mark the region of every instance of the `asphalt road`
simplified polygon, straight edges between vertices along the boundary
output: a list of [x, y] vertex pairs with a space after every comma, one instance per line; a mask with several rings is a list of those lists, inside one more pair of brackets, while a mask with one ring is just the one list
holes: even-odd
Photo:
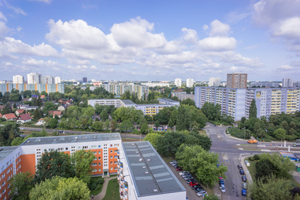
[[[123, 138], [131, 138], [144, 139], [145, 135], [139, 136], [141, 135], [131, 134], [122, 133], [121, 136]], [[44, 130], [41, 128], [24, 127], [20, 127], [21, 130], [39, 131], [40, 131]], [[66, 135], [69, 134], [83, 134], [81, 133], [85, 131], [64, 130]], [[45, 129], [47, 132], [51, 132], [58, 131], [57, 129]], [[99, 132], [85, 132], [85, 134], [99, 134]]]

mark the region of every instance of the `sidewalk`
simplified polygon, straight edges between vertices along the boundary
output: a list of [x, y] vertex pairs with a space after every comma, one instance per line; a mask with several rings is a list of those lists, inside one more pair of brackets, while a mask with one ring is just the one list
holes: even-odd
[[249, 155], [251, 154], [247, 155], [240, 155], [240, 158], [239, 158], [243, 169], [245, 173], [246, 177], [248, 181], [248, 183], [250, 186], [253, 182], [252, 178], [248, 170], [247, 166], [246, 166], [244, 161], [246, 158], [254, 156], [254, 154]]
[[107, 187], [109, 180], [118, 178], [116, 177], [112, 177], [108, 178], [106, 177], [105, 176], [103, 186], [101, 191], [98, 195], [94, 196], [94, 198], [92, 199], [102, 200], [105, 196], [107, 188]]

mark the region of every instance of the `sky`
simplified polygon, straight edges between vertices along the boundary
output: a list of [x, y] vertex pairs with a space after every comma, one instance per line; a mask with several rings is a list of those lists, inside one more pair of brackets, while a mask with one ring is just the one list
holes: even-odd
[[43, 75], [59, 76], [65, 79], [74, 79], [79, 80], [83, 77], [99, 80], [173, 81], [177, 78], [185, 79], [192, 78], [197, 81], [206, 81], [211, 77], [220, 77], [222, 81], [226, 81], [226, 73], [241, 72], [248, 73], [248, 81], [279, 81], [286, 76], [300, 82], [300, 0], [169, 0], [0, 0], [0, 80], [12, 80], [12, 75], [22, 75], [26, 78], [26, 73], [37, 72]]

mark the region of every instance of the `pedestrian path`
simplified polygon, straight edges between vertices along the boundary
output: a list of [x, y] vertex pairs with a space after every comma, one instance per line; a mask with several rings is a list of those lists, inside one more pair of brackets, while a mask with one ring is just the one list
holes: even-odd
[[103, 186], [101, 191], [98, 195], [94, 196], [94, 198], [92, 199], [98, 200], [102, 200], [105, 196], [108, 184], [109, 181], [113, 179], [115, 179], [118, 177], [109, 177], [111, 178], [105, 177], [104, 180]]

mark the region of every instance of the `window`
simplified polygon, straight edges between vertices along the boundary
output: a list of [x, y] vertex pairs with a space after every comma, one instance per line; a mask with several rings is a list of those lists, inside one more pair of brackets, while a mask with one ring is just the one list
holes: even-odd
[[100, 146], [102, 145], [98, 145], [98, 148], [102, 147]]
[[110, 156], [110, 159], [114, 158], [112, 157], [114, 156]]
[[107, 149], [107, 147], [104, 147], [104, 149]]
[[97, 172], [97, 169], [93, 169], [92, 172]]
[[71, 147], [72, 149], [76, 147], [74, 146]]
[[36, 151], [41, 151], [41, 149], [36, 149]]
[[104, 166], [107, 166], [107, 164], [104, 164]]
[[104, 146], [107, 146], [107, 144], [104, 144]]
[[68, 151], [68, 147], [66, 147], [65, 150]]
[[94, 160], [97, 160], [97, 157], [95, 157]]
[[98, 154], [101, 154], [101, 151], [98, 151]]
[[114, 146], [119, 146], [119, 144], [114, 144]]
[[110, 149], [110, 153], [113, 153], [112, 149], [111, 151]]
[[112, 166], [110, 169], [111, 170], [113, 170]]
[[98, 163], [98, 166], [101, 166], [101, 163]]
[[101, 160], [101, 157], [98, 157], [98, 160]]
[[92, 144], [91, 149], [96, 149], [97, 147], [97, 145], [93, 145]]
[[88, 146], [83, 146], [83, 149], [88, 149]]
[[101, 172], [101, 169], [98, 169], [99, 172]]
[[78, 146], [79, 151], [81, 148], [81, 146]]
[[97, 163], [92, 163], [92, 166], [97, 166]]
[[95, 152], [94, 150], [94, 154], [97, 154], [96, 150]]
[[110, 148], [111, 147], [114, 145], [110, 144]]
[[114, 164], [112, 163], [114, 162], [110, 162], [110, 165]]

